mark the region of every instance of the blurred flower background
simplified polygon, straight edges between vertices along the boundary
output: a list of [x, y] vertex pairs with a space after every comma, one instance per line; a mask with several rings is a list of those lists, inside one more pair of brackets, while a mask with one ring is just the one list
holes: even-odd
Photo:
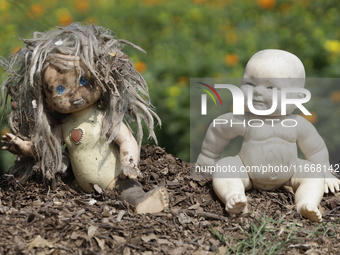
[[[263, 49], [274, 48], [286, 50], [298, 56], [305, 65], [307, 77], [340, 77], [340, 2], [332, 0], [173, 0], [52, 0], [48, 1], [36, 0], [17, 1], [13, 0], [0, 0], [0, 55], [7, 57], [23, 46], [19, 39], [28, 37], [35, 31], [44, 31], [68, 24], [73, 21], [92, 23], [109, 28], [120, 38], [128, 40], [140, 46], [147, 51], [145, 55], [130, 47], [125, 47], [125, 51], [134, 62], [137, 70], [142, 73], [149, 86], [151, 100], [163, 122], [162, 128], [155, 128], [160, 147], [165, 147], [167, 151], [184, 160], [189, 160], [190, 126], [190, 106], [189, 95], [190, 78], [207, 78], [211, 77], [232, 78], [242, 77], [245, 65], [250, 57], [256, 52]], [[307, 108], [314, 113], [309, 119], [316, 127], [326, 142], [333, 163], [339, 157], [340, 145], [340, 86], [318, 84], [312, 92], [312, 99]], [[14, 159], [8, 152], [1, 152], [1, 169], [6, 170]], [[8, 132], [5, 113], [0, 126], [1, 134]], [[145, 138], [144, 144], [149, 141]]]

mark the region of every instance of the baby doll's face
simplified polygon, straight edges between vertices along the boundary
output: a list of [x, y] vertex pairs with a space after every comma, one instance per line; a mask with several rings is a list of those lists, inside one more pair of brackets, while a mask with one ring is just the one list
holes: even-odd
[[[275, 111], [269, 115], [274, 116], [281, 116], [281, 88], [293, 87], [289, 79], [271, 78], [266, 79], [262, 78], [248, 77], [244, 76], [242, 82], [241, 89], [244, 93], [245, 99], [246, 110], [249, 111], [248, 106], [248, 90], [252, 89], [252, 103], [255, 109], [260, 110], [267, 110], [271, 108], [273, 103], [273, 89], [276, 88], [277, 90], [277, 106]], [[293, 112], [296, 106], [288, 103], [286, 111], [289, 114]], [[297, 97], [292, 93], [287, 93], [287, 98], [292, 98]]]
[[247, 78], [244, 77], [242, 82], [241, 89], [243, 91], [245, 98], [246, 109], [249, 110], [247, 106], [248, 106], [248, 90], [252, 88], [252, 103], [255, 109], [260, 110], [267, 110], [271, 108], [272, 107], [273, 99], [273, 88], [277, 88], [278, 92], [282, 87], [282, 86], [279, 82], [275, 82], [274, 80], [265, 79], [249, 78], [251, 77]]
[[[98, 85], [96, 85], [90, 73], [85, 66], [79, 59], [71, 58], [65, 55], [58, 55], [70, 60], [68, 62], [69, 69], [62, 69], [50, 63], [43, 76], [44, 91], [46, 96], [46, 101], [50, 107], [54, 110], [61, 113], [70, 113], [82, 110], [92, 105], [100, 98], [102, 90]], [[82, 75], [79, 77], [80, 72], [79, 67], [82, 68]]]
[[[247, 65], [242, 82], [241, 89], [243, 91], [245, 98], [246, 110], [248, 110], [248, 90], [253, 89], [252, 98], [252, 102], [255, 109], [260, 110], [267, 110], [272, 107], [273, 99], [273, 89], [277, 88], [277, 97], [278, 103], [275, 111], [270, 116], [281, 116], [281, 89], [291, 87], [304, 87], [304, 77], [298, 77], [300, 76], [292, 73], [292, 68], [288, 68], [286, 63], [272, 61], [270, 62], [260, 58], [250, 59]], [[296, 107], [292, 104], [288, 104], [286, 110], [287, 114], [292, 113]], [[288, 93], [286, 98], [297, 98], [297, 93]]]

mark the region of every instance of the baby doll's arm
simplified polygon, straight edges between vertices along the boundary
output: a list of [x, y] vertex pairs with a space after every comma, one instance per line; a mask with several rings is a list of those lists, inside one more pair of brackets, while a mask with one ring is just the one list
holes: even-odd
[[138, 145], [135, 139], [130, 131], [124, 123], [121, 123], [118, 133], [115, 138], [115, 142], [117, 143], [120, 148], [121, 171], [121, 177], [124, 178], [136, 179], [138, 176], [143, 177], [137, 166], [139, 162], [139, 150]]
[[[228, 113], [215, 118], [222, 121], [215, 121], [215, 128], [214, 126], [214, 122], [210, 124], [203, 142], [200, 155], [198, 156], [197, 163], [199, 165], [206, 166], [210, 166], [215, 165], [219, 158], [225, 147], [229, 144], [230, 140], [240, 135], [244, 135], [246, 130], [243, 124], [235, 124], [231, 126], [231, 122], [234, 123], [240, 123], [244, 120], [236, 119], [232, 113]], [[229, 121], [226, 124], [225, 121]]]
[[14, 154], [17, 154], [29, 157], [33, 157], [35, 156], [33, 143], [30, 141], [25, 141], [18, 137], [10, 133], [6, 133], [6, 134], [2, 136], [2, 140], [1, 141], [4, 145], [1, 150], [7, 150]]
[[315, 164], [321, 165], [321, 170], [324, 171], [326, 170], [325, 175], [325, 193], [329, 193], [329, 189], [333, 193], [339, 190], [340, 180], [333, 176], [329, 170], [330, 167], [328, 151], [324, 141], [317, 131], [313, 125], [304, 118], [300, 116], [297, 116], [298, 128], [298, 136], [297, 143], [299, 147], [305, 156], [306, 160], [308, 160]]

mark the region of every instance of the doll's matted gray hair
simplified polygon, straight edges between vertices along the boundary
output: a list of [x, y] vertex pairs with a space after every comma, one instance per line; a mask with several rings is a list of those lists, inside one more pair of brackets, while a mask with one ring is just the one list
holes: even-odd
[[103, 92], [98, 104], [105, 112], [106, 121], [102, 128], [101, 135], [109, 143], [113, 141], [119, 129], [120, 123], [128, 121], [136, 122], [137, 132], [137, 141], [140, 148], [143, 135], [142, 120], [146, 123], [150, 136], [157, 142], [154, 130], [154, 116], [160, 125], [160, 119], [155, 113], [149, 99], [147, 84], [139, 72], [135, 69], [133, 64], [122, 50], [123, 45], [129, 45], [143, 52], [141, 48], [125, 40], [116, 38], [111, 30], [98, 26], [74, 23], [64, 27], [59, 27], [54, 30], [43, 33], [35, 32], [32, 39], [20, 39], [26, 44], [25, 48], [20, 50], [8, 60], [0, 59], [1, 64], [9, 75], [2, 87], [2, 105], [6, 107], [6, 103], [10, 98], [12, 109], [8, 122], [12, 133], [25, 140], [29, 139], [33, 142], [37, 155], [35, 160], [20, 156], [10, 171], [24, 181], [32, 172], [32, 166], [41, 169], [44, 179], [53, 180], [56, 172], [62, 169], [62, 151], [61, 138], [56, 136], [53, 128], [60, 123], [65, 115], [50, 111], [46, 105], [43, 87], [43, 75], [49, 63], [65, 69], [75, 67], [69, 66], [57, 54], [63, 54], [78, 57], [89, 70], [97, 85], [101, 87]]

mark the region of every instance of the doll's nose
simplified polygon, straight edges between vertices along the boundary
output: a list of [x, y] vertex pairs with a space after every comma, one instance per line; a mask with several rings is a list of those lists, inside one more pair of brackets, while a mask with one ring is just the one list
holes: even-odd
[[82, 95], [77, 91], [71, 91], [69, 95], [70, 100], [72, 101], [76, 101], [80, 99], [82, 99]]
[[76, 91], [74, 90], [70, 92], [69, 96], [71, 97], [75, 95]]
[[264, 86], [256, 86], [254, 89], [254, 95], [259, 96], [263, 96], [265, 91], [265, 90]]

